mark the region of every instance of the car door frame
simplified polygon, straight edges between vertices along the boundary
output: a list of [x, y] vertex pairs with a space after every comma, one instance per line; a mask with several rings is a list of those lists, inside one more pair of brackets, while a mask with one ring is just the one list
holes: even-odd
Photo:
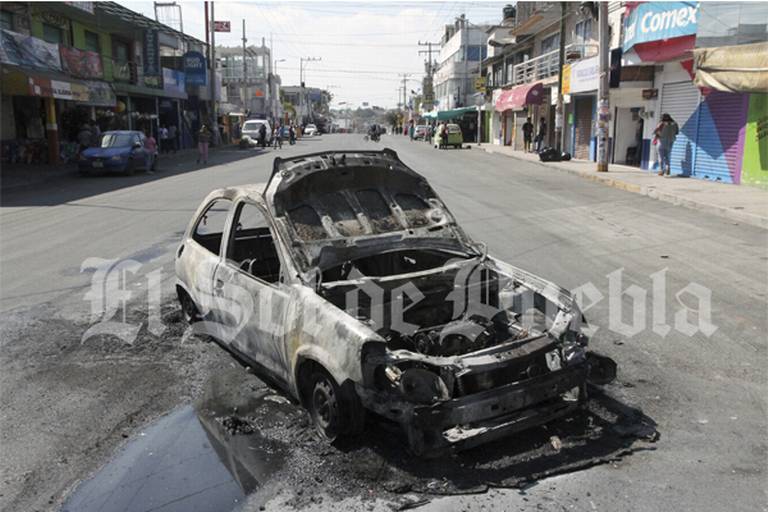
[[[187, 284], [186, 290], [196, 305], [200, 308], [200, 312], [205, 318], [212, 314], [211, 320], [216, 321], [214, 281], [216, 270], [221, 261], [224, 247], [225, 236], [232, 219], [235, 202], [233, 198], [222, 193], [214, 195], [209, 195], [198, 210], [189, 227], [183, 244], [179, 248], [177, 252], [177, 260], [183, 258], [187, 261], [182, 263], [182, 267], [193, 267], [192, 274], [205, 273], [207, 268], [203, 266], [205, 262], [201, 258], [210, 259], [210, 276], [202, 279], [203, 286], [198, 283], [193, 286], [192, 275], [187, 275], [184, 280]], [[195, 239], [195, 233], [204, 216], [217, 201], [227, 201], [230, 205], [222, 230], [222, 235], [217, 252], [211, 251]], [[190, 255], [190, 248], [194, 254]], [[191, 262], [187, 263], [191, 258]]]
[[[251, 315], [242, 327], [240, 337], [231, 341], [230, 348], [249, 361], [267, 370], [281, 381], [290, 382], [290, 364], [286, 347], [286, 338], [289, 328], [288, 314], [291, 309], [291, 292], [285, 283], [288, 266], [280, 246], [278, 233], [264, 204], [247, 196], [234, 199], [226, 229], [226, 237], [222, 243], [219, 263], [214, 273], [214, 291], [217, 287], [226, 286], [226, 279], [233, 280], [228, 284], [244, 288], [257, 302], [259, 295], [266, 295], [271, 303], [278, 302], [277, 311], [269, 310], [270, 320], [265, 324], [262, 314], [266, 312], [261, 307], [263, 303], [258, 302], [259, 309], [257, 315]], [[270, 283], [241, 269], [237, 263], [227, 258], [229, 250], [234, 241], [236, 222], [244, 205], [255, 206], [262, 215], [273, 239], [280, 266], [280, 277], [276, 283]]]

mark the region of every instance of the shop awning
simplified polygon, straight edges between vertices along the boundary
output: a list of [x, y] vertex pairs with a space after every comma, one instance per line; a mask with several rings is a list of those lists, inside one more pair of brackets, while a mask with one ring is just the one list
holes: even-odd
[[98, 81], [73, 79], [65, 75], [51, 71], [33, 71], [5, 65], [2, 69], [2, 89], [4, 94], [11, 95], [49, 97], [77, 102], [87, 106], [97, 106], [112, 107], [116, 105], [116, 97], [109, 83]]
[[466, 112], [476, 112], [478, 108], [474, 107], [464, 107], [448, 110], [438, 111], [434, 111], [424, 114], [423, 117], [429, 119], [444, 120], [448, 120], [463, 116]]
[[512, 109], [520, 109], [526, 105], [537, 105], [542, 103], [543, 99], [543, 86], [541, 82], [536, 83], [521, 85], [502, 92], [495, 104], [495, 110], [501, 112]]
[[166, 95], [163, 89], [158, 88], [154, 88], [119, 82], [114, 82], [113, 87], [116, 94], [121, 95], [155, 96], [165, 97]]
[[763, 93], [768, 91], [768, 42], [750, 44], [698, 49], [694, 50], [694, 68], [695, 74], [694, 83], [699, 87], [704, 87], [727, 92], [748, 92]]

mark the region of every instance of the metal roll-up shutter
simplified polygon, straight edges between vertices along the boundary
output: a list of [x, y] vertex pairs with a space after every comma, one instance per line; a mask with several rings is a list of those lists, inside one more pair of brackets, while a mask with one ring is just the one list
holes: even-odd
[[574, 120], [575, 128], [573, 158], [580, 159], [589, 159], [589, 153], [592, 131], [592, 122], [593, 104], [592, 97], [576, 98], [575, 111], [575, 118]]
[[705, 179], [730, 183], [739, 182], [743, 153], [743, 144], [748, 106], [748, 94], [714, 91], [705, 97], [699, 109], [698, 118], [698, 132], [694, 176]]
[[661, 111], [657, 117], [659, 121], [664, 113], [669, 114], [678, 125], [679, 132], [670, 154], [671, 174], [693, 175], [698, 127], [698, 109], [700, 93], [697, 87], [690, 81], [663, 84], [662, 88]]

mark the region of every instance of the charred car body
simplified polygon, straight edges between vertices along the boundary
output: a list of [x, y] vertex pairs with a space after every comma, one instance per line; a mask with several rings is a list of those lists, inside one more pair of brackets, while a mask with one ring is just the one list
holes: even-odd
[[262, 369], [309, 410], [320, 432], [329, 439], [361, 430], [366, 409], [402, 425], [416, 453], [449, 447], [467, 447], [564, 416], [583, 403], [592, 360], [587, 356], [582, 315], [568, 292], [531, 274], [488, 256], [484, 246], [470, 240], [426, 180], [399, 160], [392, 150], [320, 153], [276, 161], [268, 184], [215, 190], [203, 202], [188, 227], [176, 257], [177, 290], [186, 317], [251, 366]]

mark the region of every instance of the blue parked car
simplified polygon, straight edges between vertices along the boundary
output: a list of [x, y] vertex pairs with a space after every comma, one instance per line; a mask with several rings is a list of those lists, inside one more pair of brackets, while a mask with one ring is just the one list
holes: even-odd
[[119, 172], [130, 174], [139, 169], [154, 170], [156, 162], [156, 155], [150, 155], [145, 146], [146, 137], [141, 131], [108, 131], [103, 133], [98, 147], [88, 148], [81, 152], [78, 163], [78, 167], [81, 174], [100, 171], [113, 172]]

